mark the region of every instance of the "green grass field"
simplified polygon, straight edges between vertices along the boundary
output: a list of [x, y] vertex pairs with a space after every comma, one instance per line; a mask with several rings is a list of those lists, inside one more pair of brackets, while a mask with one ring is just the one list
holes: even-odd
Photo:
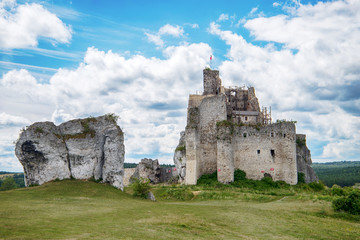
[[[122, 192], [108, 185], [87, 181], [65, 180], [45, 184], [41, 186], [0, 192], [0, 239], [360, 239], [360, 221], [352, 218], [345, 219], [339, 214], [333, 212], [329, 201], [320, 200], [322, 197], [315, 194], [297, 193], [290, 194], [258, 193], [229, 189], [225, 190], [190, 188], [196, 194], [186, 201], [162, 200], [155, 202], [135, 198], [130, 195], [131, 189]], [[154, 188], [155, 195], [160, 199], [164, 192], [173, 189], [181, 189], [181, 187], [159, 187]]]

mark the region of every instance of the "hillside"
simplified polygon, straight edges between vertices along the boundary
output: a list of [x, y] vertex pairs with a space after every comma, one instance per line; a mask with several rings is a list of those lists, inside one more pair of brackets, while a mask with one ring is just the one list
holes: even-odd
[[11, 190], [0, 193], [1, 206], [0, 211], [0, 239], [141, 239], [292, 239], [356, 239], [360, 234], [360, 222], [354, 220], [346, 220], [333, 213], [330, 204], [322, 194], [307, 193], [285, 192], [281, 190], [265, 192], [228, 189], [189, 187], [157, 187], [153, 190], [159, 200], [164, 193], [179, 193], [184, 190], [193, 192], [196, 196], [187, 201], [173, 200], [162, 200], [155, 202], [137, 199], [126, 193], [131, 191], [122, 192], [108, 185], [85, 181], [65, 180], [51, 183], [36, 187]]
[[360, 161], [348, 162], [350, 161], [344, 161], [342, 162], [316, 163], [313, 163], [312, 166], [314, 170], [318, 176], [320, 180], [324, 182], [327, 186], [331, 187], [332, 185], [336, 184], [340, 186], [352, 186], [356, 183], [360, 183]]

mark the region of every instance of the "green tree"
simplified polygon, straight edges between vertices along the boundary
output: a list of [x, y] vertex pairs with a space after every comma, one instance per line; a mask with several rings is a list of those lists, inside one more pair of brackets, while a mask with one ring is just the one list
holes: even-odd
[[133, 190], [133, 196], [141, 197], [142, 198], [146, 199], [151, 188], [150, 184], [150, 180], [149, 179], [145, 179], [141, 178], [140, 179], [136, 178], [132, 178], [133, 182], [131, 185]]
[[15, 181], [12, 177], [6, 177], [3, 181], [1, 185], [0, 190], [3, 191], [14, 189], [18, 187]]

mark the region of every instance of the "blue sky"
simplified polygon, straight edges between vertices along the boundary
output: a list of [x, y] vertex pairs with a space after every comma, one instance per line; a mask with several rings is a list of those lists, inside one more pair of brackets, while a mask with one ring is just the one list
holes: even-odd
[[261, 106], [272, 107], [274, 119], [297, 120], [297, 132], [307, 134], [307, 140], [314, 162], [359, 160], [360, 148], [360, 63], [358, 53], [360, 49], [360, 4], [357, 0], [331, 1], [274, 1], [268, 0], [228, 1], [26, 1], [2, 0], [0, 7], [0, 170], [21, 171], [21, 166], [14, 155], [14, 145], [20, 129], [36, 121], [54, 121], [58, 124], [73, 118], [92, 116], [113, 112], [120, 116], [119, 125], [125, 130], [126, 162], [137, 162], [144, 157], [158, 158], [162, 163], [172, 163], [172, 155], [186, 122], [187, 95], [202, 89], [202, 69], [210, 64], [209, 55], [215, 56], [211, 66], [218, 69], [225, 86], [254, 86]]

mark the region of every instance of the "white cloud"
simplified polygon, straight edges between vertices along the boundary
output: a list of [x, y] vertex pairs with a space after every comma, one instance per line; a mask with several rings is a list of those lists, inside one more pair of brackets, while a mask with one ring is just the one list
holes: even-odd
[[224, 13], [220, 15], [217, 21], [219, 22], [229, 20], [229, 15], [228, 14], [224, 14]]
[[41, 37], [47, 38], [54, 43], [60, 42], [61, 43], [69, 43], [72, 33], [70, 26], [65, 25], [56, 15], [48, 11], [41, 5], [35, 3], [29, 4], [16, 5], [16, 1], [3, 1], [0, 5], [0, 48], [7, 49], [19, 48], [34, 47], [38, 45], [38, 39]]
[[30, 122], [29, 120], [23, 117], [10, 115], [4, 112], [3, 112], [1, 113], [0, 114], [0, 126], [3, 125], [22, 125], [29, 124]]
[[[172, 155], [179, 139], [179, 133], [184, 130], [186, 122], [186, 106], [188, 95], [197, 89], [201, 89], [202, 75], [201, 71], [208, 62], [208, 56], [212, 54], [211, 49], [207, 44], [201, 43], [168, 47], [163, 50], [164, 59], [154, 58], [146, 58], [140, 55], [134, 55], [130, 58], [126, 58], [111, 51], [104, 52], [94, 48], [88, 48], [83, 61], [76, 70], [60, 69], [51, 77], [49, 84], [42, 84], [25, 70], [11, 71], [4, 75], [0, 82], [0, 101], [8, 103], [0, 106], [0, 110], [5, 117], [13, 115], [33, 121], [53, 120], [58, 124], [64, 121], [74, 118], [92, 116], [113, 112], [120, 116], [119, 124], [124, 130], [126, 139], [125, 143], [127, 157], [126, 161], [133, 159], [139, 161], [142, 155], [158, 157], [163, 163], [172, 163]], [[6, 135], [0, 127], [0, 135], [6, 136], [9, 141], [2, 143], [9, 147], [11, 142], [16, 140], [17, 135]], [[21, 127], [16, 128], [17, 133]]]
[[[167, 35], [178, 38], [184, 35], [184, 32], [183, 27], [177, 25], [175, 26], [168, 24], [166, 24], [160, 28], [156, 34], [145, 33], [145, 34], [147, 37], [149, 42], [153, 43], [159, 47], [164, 47], [164, 42], [162, 38], [162, 36]], [[192, 27], [195, 28], [199, 26], [197, 24], [193, 24]]]
[[229, 60], [223, 62], [219, 68], [225, 85], [238, 85], [244, 83], [255, 87], [261, 104], [273, 107], [273, 118], [298, 119], [298, 131], [307, 133], [309, 145], [315, 149], [325, 145], [324, 149], [317, 149], [318, 153], [314, 160], [332, 159], [337, 160], [358, 160], [360, 136], [360, 132], [355, 130], [360, 128], [360, 71], [360, 55], [356, 54], [360, 51], [360, 1], [348, 0], [348, 1], [320, 2], [315, 5], [303, 5], [295, 1], [293, 11], [287, 15], [279, 15], [267, 18], [259, 17], [246, 21], [244, 25], [257, 40], [269, 43], [266, 45], [258, 46], [245, 40], [241, 35], [228, 31], [222, 30], [220, 25], [214, 23], [210, 24], [209, 32], [218, 36], [230, 46], [227, 56]]
[[159, 47], [163, 47], [164, 43], [164, 41], [162, 40], [160, 35], [153, 34], [147, 33], [144, 34], [147, 36], [149, 42], [153, 43]]
[[275, 7], [281, 6], [281, 4], [277, 2], [275, 2], [272, 4], [274, 8]]
[[171, 24], [166, 24], [159, 29], [158, 34], [161, 35], [170, 35], [175, 37], [179, 37], [183, 35], [184, 31], [183, 28], [177, 25], [175, 26], [169, 25]]

